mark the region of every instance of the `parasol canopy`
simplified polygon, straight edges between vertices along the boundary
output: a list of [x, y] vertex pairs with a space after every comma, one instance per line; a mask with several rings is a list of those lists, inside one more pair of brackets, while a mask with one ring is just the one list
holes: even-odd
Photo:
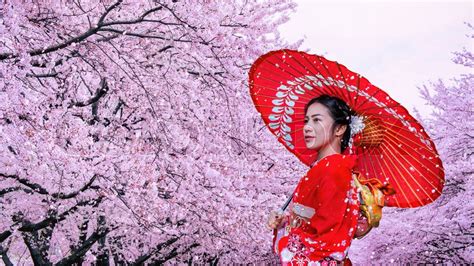
[[285, 49], [270, 52], [258, 58], [251, 68], [249, 75], [250, 93], [255, 106], [262, 117], [267, 127], [287, 149], [299, 158], [304, 164], [311, 166], [317, 157], [317, 151], [306, 148], [303, 133], [305, 105], [313, 98], [326, 94], [337, 97], [345, 101], [354, 112], [363, 126], [362, 130], [353, 136], [350, 146], [342, 154], [356, 154], [358, 159], [356, 169], [360, 172], [363, 179], [369, 180], [378, 179], [381, 183], [390, 185], [397, 193], [385, 196], [385, 206], [408, 208], [419, 207], [432, 202], [440, 196], [444, 183], [444, 170], [435, 145], [418, 121], [410, 115], [408, 111], [385, 92], [372, 84], [364, 77], [347, 69], [344, 65], [328, 60], [323, 57], [298, 51]]

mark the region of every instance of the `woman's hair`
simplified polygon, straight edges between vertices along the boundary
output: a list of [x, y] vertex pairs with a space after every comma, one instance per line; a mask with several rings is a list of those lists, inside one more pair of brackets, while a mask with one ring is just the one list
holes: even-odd
[[332, 131], [333, 133], [337, 125], [348, 125], [342, 139], [341, 144], [341, 152], [343, 152], [347, 147], [350, 139], [351, 129], [349, 125], [351, 122], [352, 115], [354, 114], [350, 108], [344, 101], [339, 98], [324, 94], [312, 99], [311, 99], [305, 107], [304, 113], [306, 114], [308, 108], [314, 103], [319, 103], [325, 106], [329, 110], [329, 114], [335, 122], [332, 126]]

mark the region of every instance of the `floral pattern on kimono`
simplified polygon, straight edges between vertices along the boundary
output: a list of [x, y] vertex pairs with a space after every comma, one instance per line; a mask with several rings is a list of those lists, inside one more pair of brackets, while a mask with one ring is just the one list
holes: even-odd
[[295, 190], [289, 210], [303, 219], [302, 225], [297, 227], [289, 227], [290, 219], [287, 215], [285, 225], [277, 231], [274, 243], [274, 251], [278, 254], [283, 265], [320, 265], [321, 261], [329, 259], [340, 261], [347, 260], [348, 251], [356, 230], [360, 202], [357, 194], [357, 190], [353, 181], [351, 171], [356, 164], [357, 155], [350, 155], [334, 154], [325, 157], [313, 166], [300, 180]]

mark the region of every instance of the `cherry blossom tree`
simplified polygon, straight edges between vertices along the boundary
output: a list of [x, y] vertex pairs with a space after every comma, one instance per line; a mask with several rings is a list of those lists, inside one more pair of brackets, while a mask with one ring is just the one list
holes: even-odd
[[[473, 124], [470, 120], [473, 114], [474, 76], [472, 69], [474, 65], [474, 56], [469, 50], [464, 49], [460, 52], [455, 52], [453, 62], [467, 67], [467, 73], [449, 82], [438, 80], [420, 88], [420, 93], [429, 105], [433, 107], [433, 112], [430, 117], [423, 117], [415, 110], [418, 119], [433, 139], [442, 158], [446, 176], [446, 182], [442, 194], [439, 199], [429, 205], [414, 209], [384, 209], [384, 215], [380, 227], [370, 233], [367, 237], [355, 242], [353, 253], [354, 262], [363, 264], [382, 263], [390, 262], [415, 264], [420, 263], [453, 264], [470, 264], [474, 262], [474, 238], [473, 171], [474, 129]], [[471, 31], [472, 26], [468, 24]]]
[[1, 4], [0, 88], [0, 254], [5, 264], [67, 265], [84, 263], [115, 264], [222, 262], [249, 262], [271, 258], [271, 233], [264, 228], [265, 214], [279, 202], [297, 179], [294, 171], [301, 170], [294, 160], [278, 165], [273, 149], [282, 149], [269, 134], [262, 134], [262, 120], [256, 116], [247, 89], [247, 73], [252, 62], [264, 52], [284, 46], [296, 48], [298, 44], [284, 44], [276, 28], [286, 21], [295, 6], [291, 1], [169, 1], [147, 0], [139, 1], [69, 0], [65, 1], [6, 1]]

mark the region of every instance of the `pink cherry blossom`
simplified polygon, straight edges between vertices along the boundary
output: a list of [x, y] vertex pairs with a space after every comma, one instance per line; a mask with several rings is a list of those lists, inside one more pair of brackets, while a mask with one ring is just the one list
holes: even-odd
[[291, 164], [276, 165], [275, 149], [283, 151], [271, 136], [259, 130], [264, 123], [256, 115], [248, 94], [247, 77], [250, 65], [258, 56], [270, 50], [284, 47], [297, 48], [299, 44], [288, 44], [281, 39], [277, 30], [296, 6], [290, 1], [96, 1], [8, 1], [2, 4], [0, 59], [0, 254], [4, 262], [21, 265], [107, 262], [116, 264], [133, 263], [251, 262], [268, 257], [271, 252], [271, 232], [265, 231], [266, 212], [282, 202], [292, 183], [280, 184], [297, 177]]

